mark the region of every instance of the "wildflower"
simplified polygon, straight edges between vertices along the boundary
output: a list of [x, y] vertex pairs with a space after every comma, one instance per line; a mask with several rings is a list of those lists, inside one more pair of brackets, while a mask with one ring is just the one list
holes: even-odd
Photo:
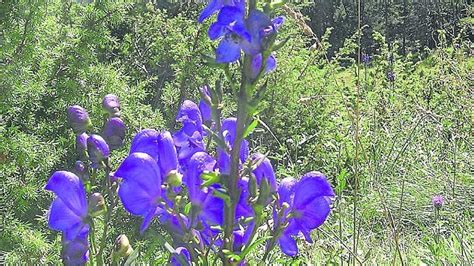
[[310, 232], [324, 223], [330, 211], [330, 202], [329, 198], [335, 195], [330, 185], [327, 181], [325, 176], [318, 172], [310, 172], [302, 176], [298, 182], [292, 178], [284, 178], [281, 182], [278, 190], [280, 205], [288, 205], [289, 209], [285, 211], [285, 215], [290, 217], [283, 217], [283, 221], [277, 221], [281, 224], [288, 223], [279, 239], [279, 244], [282, 250], [286, 255], [293, 256], [297, 255], [298, 251], [295, 239], [293, 237], [297, 236], [301, 233], [305, 237], [306, 241], [312, 243]]
[[86, 193], [82, 181], [73, 173], [65, 171], [56, 171], [50, 178], [45, 187], [46, 190], [54, 192], [56, 196], [51, 205], [48, 214], [48, 225], [51, 229], [61, 231], [67, 240], [75, 239], [81, 231], [90, 228], [86, 221], [88, 214], [88, 207], [86, 197]]
[[126, 127], [124, 123], [121, 119], [117, 117], [112, 117], [114, 118], [109, 118], [105, 124], [103, 132], [103, 135], [111, 150], [114, 150], [120, 148], [123, 144], [125, 137], [126, 131]]
[[439, 209], [444, 206], [445, 201], [444, 197], [441, 195], [436, 195], [432, 197], [432, 202], [433, 206], [437, 209]]
[[117, 96], [113, 94], [106, 94], [108, 95], [104, 96], [102, 103], [103, 108], [113, 117], [114, 116], [119, 117], [120, 115], [120, 102]]
[[264, 154], [257, 153], [252, 156], [252, 160], [257, 163], [256, 167], [253, 172], [259, 185], [260, 185], [263, 179], [267, 180], [269, 185], [270, 185], [270, 189], [271, 193], [276, 192], [277, 188], [276, 179], [274, 171], [272, 166], [270, 160], [263, 155]]
[[86, 131], [87, 129], [91, 124], [91, 123], [88, 112], [85, 109], [78, 105], [73, 105], [68, 108], [67, 111], [69, 124], [70, 124], [75, 134], [80, 134]]
[[198, 19], [198, 22], [201, 23], [206, 19], [226, 6], [235, 6], [239, 8], [244, 9], [245, 7], [245, 0], [211, 0], [201, 13]]
[[118, 189], [118, 194], [126, 210], [132, 214], [138, 216], [144, 217], [140, 230], [142, 233], [148, 227], [154, 217], [158, 212], [159, 202], [162, 194], [161, 187], [162, 181], [160, 171], [156, 161], [146, 153], [139, 152], [135, 152], [131, 154], [124, 160], [115, 173], [115, 176], [123, 179], [123, 180]]
[[[222, 128], [221, 128], [225, 143], [228, 145], [229, 152], [233, 147], [236, 136], [237, 119], [232, 117], [226, 119], [222, 121]], [[217, 159], [220, 172], [226, 174], [230, 174], [230, 155], [225, 151], [218, 147], [217, 152]], [[248, 141], [244, 139], [241, 143], [240, 154], [240, 164], [244, 163], [247, 159], [249, 154], [249, 146]]]
[[210, 96], [210, 94], [207, 86], [203, 86], [205, 87], [200, 88], [201, 92], [201, 95], [205, 95], [203, 96], [207, 98], [205, 99], [201, 99], [199, 103], [199, 109], [202, 116], [203, 121], [210, 121], [212, 118], [212, 113], [210, 105], [209, 105], [211, 101]]
[[170, 265], [177, 266], [184, 266], [191, 265], [191, 258], [189, 252], [186, 248], [182, 247], [177, 247], [173, 253], [172, 253], [170, 261]]
[[207, 171], [213, 171], [216, 161], [212, 156], [204, 152], [196, 152], [189, 160], [187, 170], [184, 177], [184, 181], [188, 189], [189, 198], [192, 203], [199, 211], [199, 216], [204, 222], [214, 224], [223, 224], [223, 214], [224, 204], [223, 200], [214, 196], [211, 187], [207, 187], [201, 188], [202, 183], [201, 174]]
[[87, 144], [87, 140], [89, 137], [90, 136], [86, 133], [84, 132], [80, 134], [77, 134], [76, 137], [76, 150], [80, 158], [82, 158], [86, 159]]
[[89, 258], [89, 244], [87, 239], [89, 231], [89, 228], [84, 228], [75, 238], [71, 239], [66, 238], [63, 234], [62, 241], [62, 250], [61, 255], [64, 265], [85, 265]]
[[93, 168], [100, 168], [103, 162], [109, 157], [110, 153], [109, 147], [106, 142], [101, 136], [94, 134], [93, 134], [87, 139], [87, 143], [88, 155], [90, 160]]
[[181, 106], [178, 112], [177, 121], [182, 123], [182, 128], [172, 136], [175, 144], [177, 148], [178, 156], [179, 161], [185, 165], [185, 161], [189, 158], [195, 153], [199, 151], [204, 151], [203, 134], [202, 121], [202, 117], [198, 107], [193, 101], [185, 100]]
[[368, 65], [370, 63], [370, 59], [371, 59], [370, 55], [364, 53], [363, 55], [362, 53], [362, 62], [366, 65]]
[[168, 131], [159, 132], [153, 129], [145, 129], [136, 134], [132, 142], [130, 150], [130, 154], [137, 152], [142, 152], [147, 154], [153, 158], [158, 165], [160, 169], [161, 176], [165, 177], [173, 171], [175, 174], [178, 169], [178, 162], [176, 149], [173, 138]]

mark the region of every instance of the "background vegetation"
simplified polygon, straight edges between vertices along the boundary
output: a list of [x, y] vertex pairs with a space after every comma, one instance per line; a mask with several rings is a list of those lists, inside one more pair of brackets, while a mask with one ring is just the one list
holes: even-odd
[[[473, 264], [474, 249], [473, 109], [473, 9], [471, 1], [401, 1], [400, 5], [385, 1], [362, 1], [361, 12], [362, 28], [358, 31], [358, 9], [353, 1], [317, 1], [285, 7], [282, 11], [287, 18], [281, 35], [291, 37], [285, 47], [278, 52], [278, 69], [268, 77], [268, 92], [259, 114], [260, 124], [251, 137], [252, 148], [269, 153], [280, 178], [299, 175], [310, 170], [320, 170], [329, 177], [338, 194], [330, 219], [316, 232], [314, 244], [303, 246], [301, 256], [292, 259], [274, 252], [274, 263], [343, 264], [355, 259], [357, 263], [380, 264]], [[159, 1], [159, 4], [98, 2], [82, 3], [66, 1], [31, 2], [27, 1], [3, 1], [0, 5], [0, 260], [10, 264], [27, 263], [59, 263], [60, 236], [47, 228], [45, 214], [52, 196], [42, 188], [54, 170], [71, 168], [75, 160], [73, 134], [66, 122], [65, 111], [68, 105], [79, 104], [89, 110], [97, 132], [105, 118], [99, 102], [106, 93], [116, 93], [121, 99], [124, 119], [128, 127], [128, 142], [142, 128], [173, 129], [176, 110], [184, 98], [198, 99], [197, 87], [220, 80], [224, 73], [208, 66], [204, 59], [215, 44], [207, 41], [205, 27], [197, 24], [196, 17], [202, 5]], [[139, 220], [121, 211], [108, 238], [111, 244], [120, 232], [128, 235], [134, 248], [141, 250], [139, 260], [155, 264], [166, 263], [168, 257], [161, 244], [167, 239], [156, 225], [144, 235], [138, 234]], [[446, 202], [437, 219], [430, 201], [434, 194], [444, 195]], [[360, 53], [371, 57], [368, 63], [359, 62], [358, 32], [361, 36]], [[127, 152], [126, 146], [112, 156], [116, 165]], [[226, 115], [235, 111], [234, 103], [227, 99]], [[228, 87], [226, 94], [229, 100], [234, 92]], [[388, 72], [394, 73], [394, 82], [387, 78]], [[253, 264], [261, 257], [255, 250]]]

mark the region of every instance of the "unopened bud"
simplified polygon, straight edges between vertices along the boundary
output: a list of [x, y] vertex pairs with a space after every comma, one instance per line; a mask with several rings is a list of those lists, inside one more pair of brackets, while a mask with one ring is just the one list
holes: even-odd
[[104, 214], [107, 210], [104, 197], [99, 193], [94, 193], [90, 196], [89, 201], [89, 212], [92, 217], [100, 216], [100, 215]]
[[129, 240], [127, 236], [123, 234], [121, 234], [116, 238], [115, 243], [114, 250], [114, 254], [119, 257], [127, 257], [131, 254], [133, 250], [129, 242]]
[[93, 134], [87, 140], [87, 146], [89, 158], [92, 163], [92, 167], [96, 168], [100, 168], [101, 164], [101, 162], [108, 158], [110, 154], [109, 146], [108, 146], [106, 142], [101, 136]]
[[80, 177], [82, 181], [86, 181], [89, 179], [89, 175], [87, 167], [82, 161], [76, 161], [74, 168], [74, 171], [78, 177]]
[[88, 137], [89, 137], [87, 133], [83, 132], [83, 133], [76, 135], [76, 150], [78, 154], [81, 159], [87, 159], [86, 155], [87, 147], [87, 141]]
[[91, 123], [88, 112], [85, 109], [78, 105], [72, 105], [74, 106], [70, 106], [67, 110], [68, 119], [69, 123], [73, 130], [76, 134], [80, 134], [86, 131], [91, 125]]
[[176, 170], [171, 170], [167, 176], [167, 183], [171, 186], [176, 186], [174, 187], [181, 186], [182, 182], [182, 174], [181, 174]]
[[117, 117], [113, 117], [113, 118], [108, 119], [105, 124], [103, 132], [103, 135], [110, 148], [110, 149], [114, 150], [120, 148], [123, 144], [125, 138], [126, 132], [126, 127], [124, 123], [121, 119]]
[[108, 112], [111, 117], [119, 117], [120, 115], [120, 102], [117, 96], [113, 94], [109, 94], [105, 96], [104, 97], [102, 103], [103, 108]]
[[250, 196], [253, 197], [257, 197], [257, 181], [255, 175], [251, 174], [249, 180], [248, 184]]

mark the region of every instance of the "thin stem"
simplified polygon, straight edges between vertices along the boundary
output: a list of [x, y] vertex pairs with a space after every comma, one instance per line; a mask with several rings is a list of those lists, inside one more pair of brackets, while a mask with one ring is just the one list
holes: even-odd
[[111, 219], [113, 210], [115, 207], [116, 201], [115, 203], [115, 198], [114, 194], [112, 190], [112, 185], [111, 181], [109, 177], [110, 170], [111, 170], [109, 165], [107, 161], [106, 166], [106, 171], [104, 183], [105, 183], [107, 194], [108, 199], [110, 200], [110, 204], [107, 210], [106, 216], [104, 220], [104, 228], [102, 234], [101, 242], [100, 244], [99, 251], [97, 254], [97, 264], [99, 265], [103, 265], [104, 263], [103, 258], [103, 254], [106, 244], [107, 235], [109, 227], [109, 223]]
[[[357, 213], [358, 197], [359, 175], [359, 155], [360, 149], [359, 134], [360, 112], [359, 108], [360, 90], [360, 68], [361, 46], [361, 0], [358, 0], [358, 40], [357, 63], [356, 73], [357, 77], [356, 89], [355, 110], [355, 132], [354, 136], [355, 142], [354, 172], [354, 189], [353, 212], [353, 255], [356, 256], [357, 252]], [[356, 259], [353, 260], [353, 265], [356, 265]]]

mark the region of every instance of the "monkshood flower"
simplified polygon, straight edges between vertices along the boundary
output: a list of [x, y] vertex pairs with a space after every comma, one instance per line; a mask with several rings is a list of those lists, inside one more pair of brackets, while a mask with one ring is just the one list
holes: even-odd
[[70, 125], [75, 133], [78, 134], [85, 132], [90, 125], [91, 125], [91, 121], [88, 113], [85, 109], [78, 105], [75, 105], [68, 107], [67, 111], [68, 119]]
[[106, 94], [108, 95], [104, 96], [102, 103], [103, 108], [112, 116], [120, 116], [120, 102], [117, 96], [113, 94]]
[[81, 159], [86, 159], [87, 144], [87, 140], [89, 137], [90, 136], [86, 133], [84, 132], [80, 134], [77, 134], [76, 137], [76, 150], [78, 154]]
[[141, 216], [144, 218], [140, 230], [142, 232], [147, 229], [153, 218], [155, 216], [159, 213], [160, 209], [159, 209], [162, 192], [161, 186], [162, 180], [159, 167], [156, 161], [148, 154], [140, 152], [134, 152], [127, 157], [121, 164], [115, 173], [115, 176], [123, 179], [123, 180], [118, 189], [118, 194], [126, 210], [132, 214], [137, 216]]
[[205, 99], [201, 99], [199, 103], [199, 109], [202, 116], [203, 121], [210, 121], [212, 118], [212, 113], [211, 108], [208, 102], [210, 102], [210, 94], [207, 86], [205, 86], [201, 88], [200, 89], [202, 93], [202, 94], [207, 96], [207, 102]]
[[89, 258], [89, 245], [87, 237], [88, 237], [89, 229], [85, 227], [76, 237], [72, 239], [67, 239], [63, 234], [62, 241], [62, 246], [63, 246], [61, 254], [62, 260], [65, 265], [85, 265]]
[[224, 201], [220, 198], [218, 198], [213, 195], [211, 187], [207, 187], [201, 188], [203, 181], [200, 175], [205, 172], [209, 172], [213, 171], [217, 161], [211, 156], [204, 152], [196, 152], [189, 160], [187, 170], [184, 177], [184, 181], [188, 190], [189, 199], [193, 205], [197, 210], [199, 218], [203, 221], [210, 224], [217, 224], [222, 225], [223, 221]]
[[107, 120], [104, 126], [103, 135], [111, 150], [119, 149], [123, 144], [125, 138], [126, 132], [126, 127], [124, 123], [121, 119], [117, 117], [114, 117]]
[[175, 266], [184, 266], [191, 265], [191, 258], [189, 252], [186, 248], [182, 247], [177, 247], [173, 253], [172, 253], [170, 261], [170, 265]]
[[201, 23], [206, 19], [223, 8], [225, 6], [235, 6], [239, 8], [244, 9], [245, 7], [245, 0], [211, 0], [201, 13], [198, 19], [198, 22]]
[[307, 242], [313, 243], [309, 233], [324, 223], [330, 212], [330, 198], [335, 195], [325, 176], [318, 172], [310, 172], [302, 176], [298, 182], [293, 178], [284, 178], [281, 182], [278, 191], [280, 205], [288, 204], [291, 207], [285, 212], [285, 216], [289, 213], [289, 218], [283, 217], [283, 221], [277, 221], [280, 225], [289, 223], [279, 238], [279, 244], [281, 249], [286, 255], [293, 256], [297, 255], [298, 249], [294, 237], [298, 236], [302, 234]]
[[56, 196], [51, 205], [48, 214], [48, 225], [51, 229], [63, 232], [65, 239], [70, 240], [74, 239], [84, 230], [90, 228], [86, 221], [88, 214], [88, 206], [86, 198], [86, 194], [83, 183], [78, 176], [70, 172], [64, 171], [56, 171], [50, 178], [45, 187], [46, 190], [54, 192]]
[[[232, 117], [226, 119], [222, 121], [222, 133], [225, 142], [228, 146], [229, 151], [231, 150], [235, 140], [236, 135], [237, 119]], [[218, 164], [220, 172], [226, 174], [230, 174], [230, 154], [229, 154], [220, 148], [217, 149]], [[249, 155], [249, 148], [248, 141], [244, 139], [242, 142], [240, 152], [240, 162], [243, 163], [246, 161]]]
[[277, 188], [277, 186], [275, 174], [272, 166], [270, 160], [260, 153], [256, 153], [251, 157], [252, 161], [259, 162], [260, 162], [253, 171], [254, 176], [255, 175], [258, 184], [259, 186], [264, 179], [269, 183], [270, 187], [270, 191], [271, 193], [276, 192]]
[[168, 131], [159, 132], [153, 129], [144, 129], [135, 135], [135, 137], [133, 138], [130, 150], [130, 154], [137, 152], [142, 152], [147, 154], [155, 160], [159, 166], [161, 175], [164, 178], [169, 175], [172, 171], [176, 172], [179, 166], [178, 164], [177, 153], [176, 148], [174, 144], [173, 138]]
[[103, 162], [109, 157], [110, 153], [109, 147], [106, 142], [100, 135], [92, 134], [87, 140], [87, 147], [89, 159], [91, 161], [93, 169], [94, 168], [101, 168]]
[[178, 151], [178, 157], [179, 161], [183, 163], [183, 166], [185, 166], [186, 159], [190, 158], [194, 153], [200, 151], [204, 151], [203, 134], [202, 121], [202, 117], [198, 106], [193, 102], [186, 99], [181, 106], [178, 113], [177, 117], [177, 121], [182, 123], [182, 128], [173, 135], [173, 139]]
[[432, 197], [432, 202], [433, 206], [437, 209], [441, 208], [444, 204], [445, 202], [444, 197], [441, 195], [436, 195]]

